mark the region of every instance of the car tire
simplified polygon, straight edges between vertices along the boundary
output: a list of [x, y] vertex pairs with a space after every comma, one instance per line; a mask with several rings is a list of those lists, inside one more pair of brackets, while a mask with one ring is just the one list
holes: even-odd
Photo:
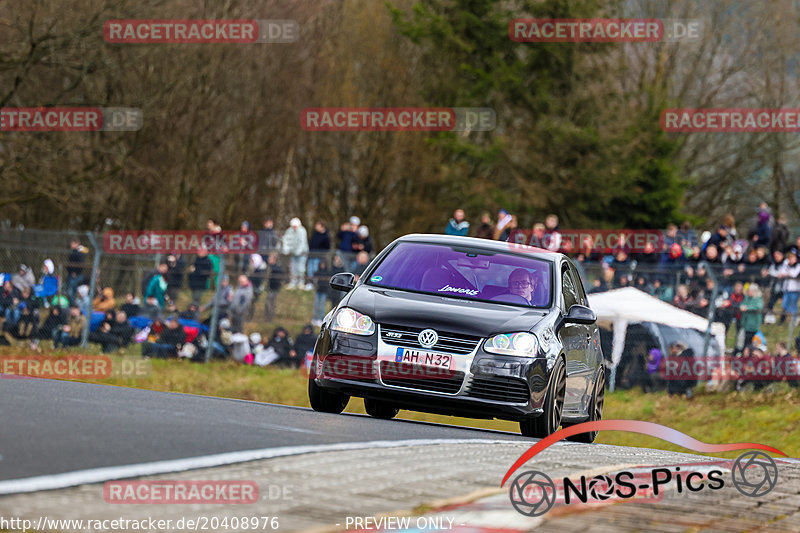
[[313, 379], [309, 379], [308, 391], [309, 399], [312, 409], [316, 411], [335, 414], [340, 414], [346, 407], [349, 401], [349, 396], [344, 394], [332, 391], [327, 391], [318, 386]]
[[392, 419], [399, 413], [399, 409], [391, 404], [383, 401], [364, 398], [364, 404], [365, 410], [367, 414], [373, 417], [381, 419]]
[[561, 419], [563, 411], [566, 387], [565, 365], [563, 360], [560, 356], [556, 362], [551, 374], [552, 378], [548, 387], [544, 404], [544, 412], [538, 417], [526, 419], [520, 422], [520, 430], [521, 434], [528, 437], [543, 438], [557, 431], [561, 423]]
[[[602, 366], [597, 378], [591, 400], [591, 410], [589, 419], [586, 421], [598, 421], [602, 419], [604, 404], [605, 378], [605, 372]], [[578, 434], [568, 437], [567, 440], [584, 443], [593, 443], [598, 434], [597, 430]]]

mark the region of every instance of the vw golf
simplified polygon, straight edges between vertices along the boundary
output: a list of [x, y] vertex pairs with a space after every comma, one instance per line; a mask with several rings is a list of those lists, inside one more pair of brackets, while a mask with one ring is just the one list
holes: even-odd
[[[325, 318], [313, 353], [308, 386], [310, 402], [315, 411], [341, 413], [352, 396], [363, 398], [368, 415], [388, 419], [404, 409], [475, 418], [497, 418], [518, 421], [522, 435], [544, 438], [562, 426], [602, 419], [605, 377], [598, 327], [574, 264], [565, 255], [516, 244], [464, 237], [416, 234], [398, 238], [380, 253], [358, 279], [351, 273], [335, 274], [329, 282], [334, 289], [348, 293]], [[572, 439], [593, 442], [597, 433], [582, 433]]]

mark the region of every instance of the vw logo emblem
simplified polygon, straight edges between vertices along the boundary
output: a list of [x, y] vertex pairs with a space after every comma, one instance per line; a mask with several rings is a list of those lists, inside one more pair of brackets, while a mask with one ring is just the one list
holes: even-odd
[[430, 348], [434, 346], [438, 341], [438, 334], [432, 329], [425, 329], [419, 333], [418, 337], [418, 341], [420, 345], [426, 348]]

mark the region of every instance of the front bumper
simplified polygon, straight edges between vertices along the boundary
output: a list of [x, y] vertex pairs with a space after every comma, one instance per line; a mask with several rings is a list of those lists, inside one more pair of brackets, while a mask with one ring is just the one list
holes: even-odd
[[[400, 408], [442, 414], [478, 418], [494, 418], [520, 420], [541, 414], [553, 360], [545, 357], [527, 358], [489, 354], [484, 351], [480, 341], [469, 354], [452, 354], [454, 363], [453, 372], [445, 377], [398, 376], [396, 372], [389, 377], [385, 370], [388, 364], [395, 365], [395, 355], [399, 346], [383, 341], [379, 325], [376, 333], [368, 337], [332, 332], [326, 328], [321, 333], [314, 356], [312, 376], [318, 386], [353, 396], [390, 402]], [[353, 375], [325, 372], [340, 358], [359, 362], [371, 370]]]

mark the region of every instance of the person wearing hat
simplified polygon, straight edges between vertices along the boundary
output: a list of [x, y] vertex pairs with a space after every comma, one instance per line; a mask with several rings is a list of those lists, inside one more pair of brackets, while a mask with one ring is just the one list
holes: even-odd
[[21, 292], [24, 288], [33, 289], [35, 282], [34, 274], [31, 268], [24, 264], [21, 264], [18, 272], [12, 276], [11, 281], [12, 286]]
[[282, 253], [290, 257], [290, 278], [289, 289], [303, 288], [305, 285], [305, 275], [307, 255], [309, 251], [307, 230], [302, 226], [301, 220], [297, 217], [293, 217], [290, 221], [289, 227], [285, 232], [281, 241], [281, 245]]
[[495, 227], [494, 235], [493, 236], [494, 240], [499, 240], [504, 230], [508, 224], [512, 222], [512, 215], [509, 214], [507, 210], [501, 208], [498, 212], [498, 221]]

